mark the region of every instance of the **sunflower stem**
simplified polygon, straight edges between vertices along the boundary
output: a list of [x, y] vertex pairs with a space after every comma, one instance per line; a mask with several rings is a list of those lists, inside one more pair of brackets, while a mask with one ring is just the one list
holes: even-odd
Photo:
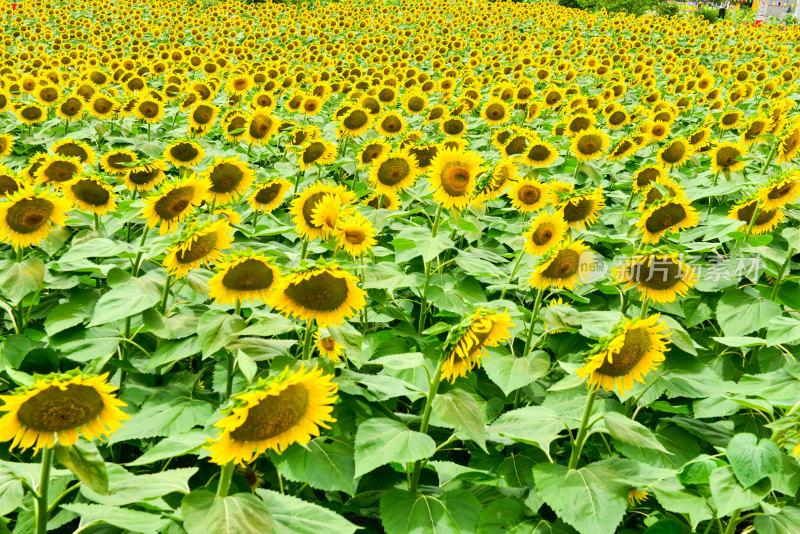
[[15, 249], [16, 255], [16, 262], [19, 263], [23, 261], [24, 252], [24, 248], [23, 247], [19, 247]]
[[[433, 401], [436, 395], [441, 380], [442, 372], [446, 357], [444, 349], [440, 356], [435, 373], [430, 383], [430, 387], [425, 406], [423, 411], [422, 420], [420, 427], [420, 432], [426, 435], [432, 410]], [[419, 460], [414, 463], [413, 472], [410, 484], [409, 489], [412, 494], [416, 494], [423, 466], [422, 460]]]
[[251, 152], [252, 146], [253, 143], [251, 141], [248, 145], [248, 147], [246, 155], [248, 158], [248, 160]]
[[99, 232], [100, 228], [100, 218], [98, 214], [96, 213], [94, 213], [94, 228], [96, 232]]
[[644, 298], [641, 304], [640, 319], [644, 319], [647, 315], [648, 311], [649, 311], [650, 301], [648, 298]]
[[233, 384], [233, 379], [235, 372], [235, 368], [236, 360], [234, 354], [228, 350], [227, 357], [227, 366], [226, 387], [226, 391], [225, 398], [228, 399], [231, 397]]
[[142, 247], [144, 246], [149, 231], [149, 227], [145, 224], [143, 231], [139, 244], [139, 250], [135, 258], [133, 267], [132, 272], [132, 277], [137, 277], [139, 271], [141, 259], [143, 255]]
[[525, 347], [521, 357], [526, 357], [531, 349], [531, 343], [533, 338], [534, 328], [538, 318], [538, 314], [540, 310], [544, 293], [544, 289], [539, 289], [537, 293], [533, 309], [525, 343]]
[[[709, 198], [707, 210], [707, 218], [709, 214], [710, 215], [711, 208], [713, 203], [713, 196], [709, 196]], [[714, 173], [713, 183], [712, 187], [716, 187], [717, 183], [720, 172], [719, 170]]]
[[42, 457], [41, 475], [38, 494], [36, 498], [36, 534], [47, 534], [48, 508], [48, 494], [52, 461], [52, 448], [46, 446], [43, 450]]
[[[512, 281], [516, 273], [524, 253], [524, 249], [520, 249], [517, 253], [517, 257], [515, 262], [512, 268], [512, 270], [507, 280], [505, 285], [508, 286]], [[507, 291], [507, 287], [501, 291], [500, 298], [502, 301]]]
[[65, 122], [64, 128], [64, 132], [63, 137], [66, 137], [68, 133], [69, 123], [70, 121], [68, 117]]
[[311, 349], [312, 332], [313, 328], [312, 318], [307, 321], [306, 329], [304, 334], [303, 349], [302, 359], [307, 361], [310, 357]]
[[766, 171], [767, 167], [769, 166], [773, 159], [777, 148], [780, 141], [776, 140], [773, 144], [768, 155], [766, 160], [761, 170], [762, 176]]
[[219, 485], [217, 491], [217, 497], [224, 498], [227, 496], [235, 466], [234, 462], [229, 462], [228, 464], [224, 465], [221, 469]]
[[723, 534], [731, 534], [735, 533], [737, 527], [739, 522], [740, 511], [738, 508], [732, 515]]
[[147, 137], [149, 143], [151, 140], [151, 125], [148, 121], [147, 126]]
[[600, 387], [595, 385], [591, 390], [588, 396], [584, 412], [579, 430], [573, 446], [568, 465], [568, 469], [576, 469], [580, 456], [581, 452], [586, 440], [586, 436], [589, 429], [589, 421], [593, 405]]
[[759, 199], [755, 207], [749, 223], [745, 233], [744, 240], [743, 239], [744, 244], [748, 244], [750, 234], [757, 218], [760, 213], [761, 209], [762, 201], [763, 200]]
[[164, 287], [160, 304], [160, 308], [163, 315], [166, 315], [167, 305], [167, 301], [169, 296], [169, 292], [172, 280], [172, 276], [168, 274], [165, 281]]
[[790, 247], [788, 251], [787, 257], [779, 272], [774, 284], [773, 289], [771, 293], [770, 300], [774, 301], [777, 296], [780, 286], [782, 279], [795, 252], [795, 248]]
[[633, 199], [635, 195], [636, 190], [632, 186], [632, 189], [627, 201], [624, 212], [628, 212], [629, 211], [632, 204]]

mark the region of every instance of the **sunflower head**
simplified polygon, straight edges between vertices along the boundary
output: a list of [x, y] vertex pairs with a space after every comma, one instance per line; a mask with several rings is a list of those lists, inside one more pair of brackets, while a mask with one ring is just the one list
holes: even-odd
[[337, 245], [342, 248], [350, 255], [356, 257], [360, 256], [369, 251], [377, 242], [375, 238], [376, 233], [375, 229], [370, 221], [359, 213], [356, 212], [340, 218], [337, 223], [335, 229], [335, 234], [337, 238]]
[[65, 196], [73, 201], [81, 210], [101, 215], [114, 210], [116, 206], [115, 195], [111, 186], [103, 182], [101, 178], [97, 176], [80, 176], [69, 181], [64, 184], [62, 190]]
[[482, 357], [486, 355], [486, 347], [495, 347], [508, 340], [511, 336], [509, 329], [515, 327], [507, 312], [498, 312], [487, 309], [479, 308], [470, 316], [464, 319], [458, 327], [453, 331], [448, 339], [449, 343], [445, 350], [448, 354], [443, 365], [441, 378], [453, 382], [459, 377], [463, 377], [475, 367], [480, 367]]
[[656, 252], [648, 254], [633, 256], [613, 270], [613, 278], [627, 289], [636, 288], [643, 298], [647, 298], [655, 302], [664, 303], [673, 302], [678, 296], [685, 297], [696, 280], [696, 275], [692, 267], [682, 262], [676, 254]]
[[598, 187], [590, 191], [575, 191], [563, 197], [559, 208], [562, 216], [569, 226], [579, 230], [592, 225], [598, 220], [600, 210], [605, 206], [605, 201], [602, 188]]
[[298, 160], [301, 170], [305, 170], [316, 164], [320, 166], [324, 166], [333, 163], [337, 155], [337, 147], [332, 143], [323, 139], [310, 139], [303, 145], [300, 156]]
[[21, 186], [16, 192], [8, 196], [4, 202], [0, 202], [0, 240], [11, 243], [12, 247], [17, 249], [37, 244], [48, 235], [53, 225], [63, 225], [66, 219], [65, 214], [69, 209], [69, 202], [65, 199], [50, 193], [41, 193]]
[[378, 193], [385, 193], [389, 191], [394, 191], [399, 192], [404, 190], [414, 183], [419, 173], [419, 169], [416, 158], [410, 154], [406, 149], [401, 151], [386, 153], [372, 163], [372, 170], [370, 174], [370, 183]]
[[53, 153], [63, 157], [77, 157], [81, 164], [90, 165], [94, 165], [96, 158], [94, 152], [86, 143], [69, 138], [65, 138], [53, 144], [50, 148]]
[[232, 241], [230, 236], [231, 230], [227, 220], [218, 220], [218, 221], [196, 224], [177, 237], [164, 260], [164, 265], [170, 274], [179, 278], [185, 277], [188, 272], [195, 268], [217, 262], [222, 256], [221, 251], [231, 247]]
[[74, 178], [82, 172], [83, 166], [77, 157], [70, 157], [56, 155], [49, 156], [41, 163], [36, 172], [36, 183], [51, 183], [59, 187], [70, 180]]
[[285, 196], [291, 188], [291, 183], [283, 179], [274, 179], [261, 184], [257, 185], [249, 198], [250, 205], [254, 209], [263, 212], [270, 212], [281, 205]]
[[344, 347], [340, 344], [330, 335], [322, 335], [318, 329], [314, 334], [316, 349], [320, 355], [335, 363], [341, 361], [344, 351]]
[[505, 193], [512, 183], [514, 181], [518, 179], [518, 170], [516, 165], [513, 160], [505, 159], [497, 164], [491, 174], [485, 174], [479, 177], [476, 187], [475, 203], [480, 203], [494, 199]]
[[166, 176], [164, 171], [165, 167], [163, 160], [154, 160], [146, 163], [143, 162], [136, 166], [129, 169], [125, 174], [123, 180], [128, 189], [135, 191], [144, 192], [150, 191], [162, 183]]
[[588, 161], [596, 159], [600, 157], [607, 151], [610, 141], [608, 135], [603, 131], [590, 126], [573, 137], [573, 141], [571, 147], [572, 154], [580, 161]]
[[711, 152], [711, 167], [714, 172], [727, 171], [737, 171], [743, 169], [747, 163], [744, 157], [747, 152], [746, 146], [738, 143], [723, 142], [715, 147]]
[[208, 282], [209, 295], [216, 303], [233, 305], [239, 302], [267, 302], [271, 291], [277, 284], [281, 276], [280, 270], [263, 254], [248, 250], [236, 253], [217, 264], [218, 271]]
[[23, 188], [25, 184], [17, 174], [4, 166], [5, 165], [0, 165], [0, 198], [7, 197], [17, 192], [22, 186]]
[[524, 161], [529, 167], [536, 168], [546, 168], [551, 166], [558, 156], [558, 150], [551, 144], [544, 141], [536, 140], [529, 145], [524, 153]]
[[758, 235], [766, 233], [771, 231], [786, 218], [782, 208], [777, 208], [765, 209], [757, 194], [755, 197], [747, 199], [733, 206], [730, 211], [728, 217], [742, 222], [741, 230], [750, 227], [751, 234]]
[[293, 215], [293, 221], [299, 235], [309, 240], [326, 237], [328, 230], [314, 221], [314, 211], [318, 204], [328, 195], [338, 196], [340, 208], [345, 208], [353, 203], [354, 195], [343, 186], [326, 183], [317, 183], [302, 191], [292, 202], [289, 213]]
[[589, 249], [581, 241], [569, 242], [564, 241], [559, 245], [551, 248], [539, 261], [531, 274], [530, 283], [534, 288], [543, 289], [553, 287], [571, 290], [582, 281], [586, 264], [586, 259], [584, 255]]
[[512, 182], [506, 194], [510, 198], [512, 206], [522, 212], [536, 212], [553, 203], [555, 197], [549, 184], [546, 184], [534, 179], [523, 178]]
[[205, 182], [193, 177], [190, 177], [180, 181], [165, 183], [157, 192], [146, 199], [142, 215], [147, 219], [147, 223], [151, 228], [160, 225], [160, 234], [164, 234], [175, 230], [180, 222], [184, 220], [194, 207], [200, 205], [207, 197], [208, 188]]
[[217, 200], [224, 203], [228, 200], [240, 195], [248, 189], [253, 180], [255, 172], [245, 163], [234, 157], [228, 158], [218, 158], [208, 167], [203, 176], [209, 185], [208, 194]]
[[761, 209], [766, 210], [781, 208], [787, 204], [794, 203], [800, 196], [800, 171], [795, 170], [780, 174], [760, 189], [758, 194], [762, 201]]
[[542, 210], [531, 222], [530, 228], [525, 234], [525, 250], [532, 255], [540, 255], [545, 253], [549, 250], [563, 241], [568, 231], [568, 226], [561, 213], [550, 213]]
[[195, 141], [187, 139], [179, 139], [167, 146], [164, 153], [164, 158], [176, 167], [192, 167], [201, 161], [205, 157], [205, 153], [202, 147]]

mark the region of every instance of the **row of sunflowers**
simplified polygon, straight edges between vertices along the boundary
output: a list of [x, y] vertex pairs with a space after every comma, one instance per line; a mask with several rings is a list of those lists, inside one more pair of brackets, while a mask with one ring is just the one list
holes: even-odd
[[800, 29], [570, 10], [549, 2], [353, 0], [308, 5], [78, 0], [0, 5], [0, 309], [0, 442], [0, 531], [189, 533], [245, 532], [338, 533], [796, 533], [800, 518], [800, 397], [798, 268], [800, 176]]

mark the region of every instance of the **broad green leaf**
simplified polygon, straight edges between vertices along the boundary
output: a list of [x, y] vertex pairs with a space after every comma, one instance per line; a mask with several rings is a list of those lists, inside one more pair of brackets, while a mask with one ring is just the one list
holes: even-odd
[[519, 499], [509, 498], [501, 498], [491, 503], [482, 511], [479, 519], [478, 534], [506, 534], [508, 530], [525, 521], [527, 515], [525, 507]]
[[424, 365], [424, 358], [422, 353], [414, 352], [416, 353], [393, 354], [384, 356], [370, 360], [368, 364], [374, 364], [381, 365], [387, 368], [395, 370], [412, 369]]
[[145, 370], [152, 370], [165, 365], [170, 365], [178, 361], [201, 352], [201, 346], [199, 336], [192, 336], [184, 339], [163, 339], [159, 341], [159, 345], [153, 353], [151, 358], [147, 362], [144, 367]]
[[775, 514], [770, 514], [758, 515], [755, 519], [753, 523], [757, 534], [800, 534], [800, 509], [796, 507], [787, 506]]
[[134, 466], [145, 465], [170, 458], [177, 458], [184, 455], [196, 453], [201, 447], [207, 444], [207, 434], [201, 430], [192, 430], [182, 434], [166, 437], [147, 450], [135, 460], [125, 465]]
[[90, 442], [79, 441], [71, 446], [55, 446], [55, 459], [75, 474], [82, 483], [92, 490], [100, 494], [108, 493], [108, 477], [104, 461], [96, 446]]
[[138, 278], [133, 278], [128, 281], [116, 286], [101, 296], [95, 307], [92, 320], [88, 326], [103, 325], [138, 314], [156, 305], [160, 299], [160, 294], [154, 290], [152, 285]]
[[200, 317], [197, 330], [204, 358], [206, 358], [228, 345], [238, 337], [238, 333], [244, 328], [245, 324], [244, 319], [237, 315], [233, 315], [216, 310], [210, 310]]
[[108, 238], [98, 237], [96, 238], [87, 240], [70, 246], [64, 254], [60, 257], [59, 262], [72, 262], [88, 258], [95, 257], [99, 258], [106, 257], [117, 257], [128, 250], [125, 244]]
[[767, 326], [767, 335], [766, 337], [767, 345], [772, 346], [780, 344], [790, 344], [800, 340], [800, 320], [793, 317], [776, 316], [771, 319]]
[[6, 473], [0, 473], [0, 517], [6, 516], [21, 506], [23, 497], [23, 487], [21, 481], [17, 478]]
[[745, 511], [755, 508], [770, 490], [770, 482], [766, 480], [747, 489], [742, 486], [738, 481], [731, 466], [724, 466], [716, 469], [711, 473], [709, 481], [712, 495], [714, 499], [719, 517], [729, 516], [737, 510]]
[[48, 336], [52, 336], [66, 329], [77, 325], [90, 318], [92, 308], [97, 300], [97, 295], [93, 292], [80, 291], [75, 293], [69, 300], [58, 305], [49, 311], [44, 323], [45, 330]]
[[293, 481], [306, 483], [313, 488], [329, 491], [343, 491], [351, 495], [355, 495], [358, 483], [355, 477], [354, 451], [352, 446], [344, 442], [323, 437], [311, 440], [307, 445], [295, 444], [279, 455], [272, 455], [272, 461], [276, 468], [283, 477]]
[[685, 534], [686, 530], [685, 524], [673, 519], [662, 519], [648, 527], [642, 534]]
[[533, 469], [537, 492], [548, 505], [557, 513], [560, 518], [580, 532], [586, 534], [613, 534], [624, 517], [627, 506], [627, 487], [615, 481], [615, 473], [604, 466], [590, 464], [580, 469], [569, 469], [559, 464], [539, 463]]
[[542, 377], [550, 369], [550, 358], [546, 352], [537, 350], [526, 356], [517, 357], [507, 352], [489, 349], [489, 356], [482, 360], [483, 367], [490, 379], [502, 389], [507, 396], [514, 391], [530, 384], [535, 380]]
[[511, 443], [515, 441], [522, 441], [535, 444], [545, 450], [549, 450], [550, 443], [557, 438], [565, 428], [564, 422], [554, 410], [543, 406], [530, 406], [503, 413], [497, 420], [487, 427], [487, 435], [496, 442], [495, 436], [503, 438]]
[[14, 305], [18, 304], [25, 296], [40, 289], [43, 283], [46, 269], [43, 261], [35, 257], [31, 257], [21, 262], [16, 262], [6, 266], [0, 275], [0, 293]]
[[108, 524], [127, 531], [146, 534], [161, 534], [169, 523], [168, 519], [159, 514], [155, 514], [112, 506], [93, 504], [74, 503], [61, 506], [62, 508], [78, 514], [80, 521], [79, 528], [73, 532], [77, 534], [95, 525]]
[[760, 297], [754, 296], [739, 289], [729, 289], [724, 293], [717, 306], [716, 315], [721, 328], [726, 336], [742, 336], [766, 327], [773, 318], [781, 315], [781, 307], [773, 301]]
[[752, 433], [738, 433], [730, 441], [726, 450], [726, 455], [739, 482], [747, 489], [760, 480], [769, 476], [780, 472], [782, 467], [781, 454], [780, 450], [774, 442], [768, 439], [759, 439]]
[[190, 493], [189, 479], [199, 471], [197, 467], [174, 469], [148, 474], [135, 475], [114, 464], [109, 464], [109, 483], [107, 495], [96, 493], [86, 486], [81, 486], [81, 492], [84, 497], [100, 504], [112, 506], [122, 506], [137, 503], [152, 502], [156, 499], [174, 493]]
[[433, 439], [426, 434], [410, 430], [398, 421], [386, 418], [372, 418], [359, 425], [355, 440], [355, 476], [359, 477], [382, 465], [392, 462], [404, 463], [429, 458], [434, 454], [436, 445]]
[[256, 494], [262, 499], [272, 516], [274, 523], [274, 533], [279, 534], [352, 534], [359, 528], [339, 515], [321, 506], [307, 502], [299, 498], [264, 489], [259, 489]]
[[392, 241], [395, 251], [396, 263], [404, 263], [418, 256], [422, 256], [423, 260], [427, 262], [432, 260], [446, 249], [454, 247], [454, 242], [443, 232], [433, 236], [430, 227], [405, 227], [397, 233]]
[[267, 506], [263, 500], [254, 495], [247, 493], [240, 493], [221, 498], [206, 490], [195, 490], [184, 497], [181, 504], [181, 512], [187, 534], [224, 534], [247, 533], [271, 534], [274, 529], [274, 523]]
[[454, 389], [436, 396], [433, 402], [433, 413], [445, 423], [450, 425], [458, 431], [463, 433], [478, 444], [481, 448], [486, 449], [485, 440], [485, 426], [481, 409], [474, 397], [463, 390]]
[[475, 496], [465, 490], [457, 490], [443, 493], [437, 496], [419, 494], [415, 495], [405, 490], [393, 490], [384, 494], [380, 502], [381, 522], [387, 534], [464, 534], [477, 532], [479, 516], [481, 511], [481, 505]]
[[639, 423], [634, 421], [622, 414], [615, 412], [608, 412], [603, 415], [604, 423], [610, 434], [617, 440], [634, 445], [638, 447], [655, 449], [667, 454], [667, 449], [660, 443], [650, 429]]

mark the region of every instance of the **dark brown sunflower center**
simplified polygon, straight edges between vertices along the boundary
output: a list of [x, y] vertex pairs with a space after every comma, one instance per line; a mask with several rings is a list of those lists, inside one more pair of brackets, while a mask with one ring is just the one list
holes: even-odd
[[325, 196], [325, 192], [316, 192], [309, 196], [305, 201], [302, 209], [303, 217], [307, 225], [313, 228], [318, 229], [323, 227], [317, 225], [313, 223], [313, 211], [319, 201]]
[[602, 144], [602, 140], [600, 136], [592, 134], [582, 136], [578, 141], [577, 148], [580, 153], [586, 155], [592, 155], [598, 152]]
[[147, 184], [158, 177], [161, 171], [156, 167], [143, 167], [129, 170], [128, 179], [135, 184], [140, 185]]
[[423, 110], [425, 106], [425, 99], [417, 96], [409, 98], [407, 105], [408, 109], [413, 112], [419, 112]]
[[609, 116], [608, 121], [611, 125], [617, 126], [625, 122], [626, 116], [625, 112], [619, 111], [615, 111]]
[[402, 128], [402, 123], [398, 117], [392, 115], [392, 116], [385, 117], [381, 123], [381, 128], [385, 131], [393, 133], [398, 131]]
[[630, 140], [626, 139], [621, 142], [617, 146], [613, 153], [613, 156], [620, 156], [624, 154], [633, 147], [633, 143]]
[[628, 269], [628, 275], [631, 280], [647, 288], [657, 290], [669, 290], [680, 284], [686, 274], [683, 269], [681, 263], [675, 261], [669, 258], [663, 258], [653, 257], [648, 264], [646, 261], [633, 262]]
[[113, 169], [120, 170], [128, 168], [124, 164], [130, 163], [134, 161], [133, 157], [131, 155], [124, 153], [115, 153], [117, 154], [112, 154], [106, 158], [107, 163], [109, 167]]
[[382, 195], [377, 195], [367, 202], [367, 205], [373, 208], [378, 209], [379, 198], [382, 198], [381, 205], [382, 209], [387, 209], [391, 207], [391, 201], [388, 196]]
[[160, 218], [164, 220], [170, 220], [179, 216], [189, 207], [196, 191], [193, 186], [184, 186], [175, 189], [169, 192], [161, 198], [156, 201], [154, 209]]
[[530, 143], [527, 137], [523, 136], [517, 136], [509, 141], [505, 146], [505, 150], [506, 154], [510, 156], [524, 153]]
[[176, 259], [179, 263], [186, 264], [201, 260], [214, 250], [218, 240], [217, 232], [213, 231], [196, 238], [187, 249], [178, 251], [176, 255]]
[[41, 109], [37, 107], [33, 106], [25, 107], [21, 112], [21, 116], [25, 119], [31, 121], [35, 121], [40, 119], [43, 117], [43, 113]]
[[532, 185], [523, 185], [519, 190], [517, 195], [520, 202], [526, 205], [532, 205], [538, 202], [541, 198], [542, 194], [541, 190], [537, 187]]
[[580, 199], [574, 199], [567, 202], [563, 209], [564, 219], [569, 223], [583, 220], [591, 215], [595, 207], [595, 200], [591, 198], [582, 198]]
[[734, 124], [739, 120], [739, 116], [738, 113], [730, 113], [723, 115], [723, 116], [721, 120], [722, 124], [729, 126]]
[[326, 148], [324, 144], [320, 142], [313, 142], [307, 146], [302, 155], [302, 159], [305, 164], [310, 164], [316, 161], [322, 157], [326, 152]]
[[570, 248], [566, 248], [559, 251], [555, 258], [553, 258], [548, 266], [542, 273], [545, 278], [558, 279], [569, 278], [577, 273], [580, 263], [580, 254], [576, 251]]
[[444, 109], [440, 107], [434, 107], [430, 112], [428, 116], [428, 119], [432, 121], [438, 120], [440, 118], [444, 115]]
[[195, 160], [199, 154], [199, 150], [193, 143], [187, 142], [182, 142], [177, 144], [170, 149], [170, 155], [179, 162], [185, 163], [190, 162]]
[[793, 130], [793, 133], [787, 136], [782, 140], [781, 147], [785, 155], [793, 152], [800, 144], [800, 128]]
[[362, 230], [356, 229], [349, 229], [344, 232], [344, 237], [346, 241], [350, 243], [355, 245], [360, 244], [365, 240], [365, 234]]
[[403, 158], [390, 158], [382, 163], [379, 168], [377, 173], [378, 181], [383, 184], [389, 186], [394, 186], [409, 176], [411, 170], [407, 161]]
[[15, 193], [19, 188], [19, 184], [12, 176], [5, 174], [0, 174], [0, 196], [6, 196]]
[[451, 196], [463, 196], [469, 193], [471, 181], [469, 170], [458, 162], [449, 162], [443, 168], [441, 174], [441, 183], [442, 187], [447, 194]]
[[298, 424], [306, 414], [309, 403], [309, 391], [301, 384], [294, 384], [289, 386], [277, 395], [270, 395], [248, 410], [247, 416], [243, 424], [230, 433], [231, 439], [238, 442], [253, 442], [272, 438], [290, 430]]
[[686, 148], [682, 142], [676, 141], [669, 145], [663, 152], [661, 157], [666, 163], [670, 164], [674, 164], [682, 160], [686, 154]]
[[209, 176], [212, 186], [209, 190], [213, 193], [229, 193], [235, 190], [244, 177], [242, 170], [237, 166], [226, 162], [218, 165], [213, 169]]
[[653, 234], [666, 230], [686, 219], [687, 215], [685, 207], [679, 203], [670, 202], [656, 209], [648, 218], [645, 224], [646, 229]]
[[[737, 219], [743, 222], [750, 223], [754, 215], [757, 202], [751, 202], [737, 211]], [[772, 210], [760, 210], [754, 221], [754, 225], [761, 225], [771, 221], [778, 211], [774, 209]]]
[[209, 123], [213, 118], [214, 113], [214, 109], [210, 106], [204, 104], [199, 106], [193, 111], [192, 116], [193, 120], [200, 125], [205, 125]]
[[378, 99], [382, 102], [387, 103], [393, 101], [395, 97], [395, 93], [392, 89], [384, 88], [377, 95]]
[[66, 161], [52, 161], [44, 170], [44, 175], [48, 180], [56, 182], [63, 182], [72, 179], [76, 173], [78, 169], [74, 163]]
[[139, 104], [138, 108], [139, 112], [143, 117], [148, 118], [153, 118], [157, 116], [159, 112], [159, 107], [157, 103], [150, 101], [146, 101]]
[[494, 103], [489, 105], [486, 109], [486, 115], [488, 119], [493, 120], [500, 120], [504, 118], [506, 113], [504, 106]]
[[272, 286], [274, 279], [274, 274], [272, 269], [262, 261], [250, 258], [241, 263], [237, 264], [226, 272], [222, 279], [222, 283], [225, 288], [238, 291], [246, 291], [265, 290]]
[[546, 245], [555, 237], [556, 227], [551, 223], [544, 223], [539, 225], [535, 231], [531, 235], [531, 240], [538, 246]]
[[360, 109], [356, 109], [349, 113], [343, 122], [344, 127], [348, 130], [354, 131], [359, 129], [365, 126], [369, 119], [367, 113]]
[[762, 134], [766, 128], [767, 124], [763, 121], [754, 121], [747, 129], [744, 134], [746, 139], [753, 139]]
[[82, 107], [82, 103], [77, 97], [71, 97], [66, 100], [60, 105], [60, 109], [63, 114], [70, 117], [77, 115], [80, 111]]
[[551, 150], [547, 146], [543, 144], [535, 144], [528, 150], [527, 154], [527, 158], [532, 161], [538, 162], [542, 162], [547, 160], [552, 154]]
[[79, 200], [91, 205], [98, 206], [103, 206], [110, 200], [110, 193], [101, 185], [94, 180], [88, 179], [83, 179], [75, 183], [71, 187], [72, 192]]
[[570, 132], [576, 133], [585, 130], [589, 128], [591, 124], [590, 120], [585, 117], [577, 117], [572, 120], [569, 125]]
[[607, 358], [598, 369], [598, 372], [607, 376], [621, 376], [631, 372], [647, 353], [651, 346], [650, 337], [647, 328], [627, 329], [623, 345], [618, 352], [611, 354], [612, 363]]
[[384, 148], [382, 145], [375, 144], [373, 145], [369, 145], [363, 150], [361, 158], [362, 163], [367, 164], [371, 163], [375, 159], [380, 156], [383, 152]]
[[59, 95], [57, 89], [50, 87], [48, 87], [41, 90], [39, 94], [40, 99], [45, 102], [49, 103], [55, 101]]
[[[646, 196], [645, 202], [646, 206], [663, 198], [662, 194], [657, 188], [653, 187], [648, 192]], [[667, 190], [670, 197], [675, 196], [676, 192], [672, 187], [667, 185], [663, 187]]]
[[322, 272], [304, 280], [289, 285], [285, 290], [285, 295], [290, 299], [304, 308], [315, 311], [329, 312], [336, 310], [347, 301], [348, 294], [348, 288], [346, 280], [335, 277], [327, 272]]
[[27, 234], [35, 232], [48, 222], [54, 210], [54, 204], [45, 198], [26, 198], [18, 201], [8, 208], [6, 219], [6, 224], [15, 232], [21, 234]]
[[253, 117], [250, 123], [248, 131], [250, 136], [255, 139], [260, 139], [265, 137], [270, 131], [273, 125], [273, 121], [270, 117], [260, 114]]
[[438, 148], [435, 146], [428, 146], [426, 147], [413, 147], [409, 148], [409, 152], [413, 155], [416, 156], [419, 168], [426, 168], [431, 165], [432, 160], [438, 154]]
[[227, 134], [239, 136], [243, 134], [241, 132], [234, 134], [232, 133], [245, 129], [247, 122], [246, 118], [238, 116], [230, 120], [227, 127]]
[[100, 97], [93, 102], [93, 108], [96, 112], [101, 114], [105, 114], [109, 112], [113, 109], [113, 102], [108, 99], [104, 97]]
[[64, 391], [57, 386], [52, 386], [39, 392], [22, 404], [19, 409], [18, 416], [20, 423], [24, 426], [40, 432], [57, 432], [77, 428], [96, 419], [103, 410], [104, 404], [102, 397], [93, 387], [77, 384], [69, 384]]
[[781, 199], [786, 196], [794, 189], [795, 183], [793, 182], [788, 182], [781, 186], [777, 186], [770, 189], [767, 195], [768, 199], [773, 200]]
[[320, 343], [324, 349], [328, 351], [332, 351], [334, 350], [336, 346], [336, 342], [333, 338], [333, 337], [328, 336], [328, 337], [321, 338]]
[[653, 136], [659, 138], [665, 135], [666, 131], [666, 126], [659, 124], [656, 125], [652, 127], [651, 133]]
[[722, 147], [717, 153], [716, 158], [716, 162], [719, 167], [726, 168], [730, 167], [736, 163], [737, 159], [741, 154], [736, 148], [732, 147]]
[[703, 141], [704, 141], [707, 132], [704, 130], [702, 130], [695, 133], [691, 136], [690, 135], [689, 141], [692, 145], [696, 145]]
[[638, 173], [636, 177], [636, 184], [641, 188], [647, 186], [652, 181], [660, 176], [660, 174], [658, 170], [654, 168], [646, 168]]
[[281, 184], [276, 182], [262, 187], [258, 190], [255, 196], [255, 201], [262, 204], [267, 204], [273, 201], [277, 197], [281, 190]]
[[72, 157], [77, 157], [81, 162], [85, 162], [88, 158], [88, 154], [84, 148], [74, 143], [69, 143], [59, 146], [55, 152], [61, 156]]

